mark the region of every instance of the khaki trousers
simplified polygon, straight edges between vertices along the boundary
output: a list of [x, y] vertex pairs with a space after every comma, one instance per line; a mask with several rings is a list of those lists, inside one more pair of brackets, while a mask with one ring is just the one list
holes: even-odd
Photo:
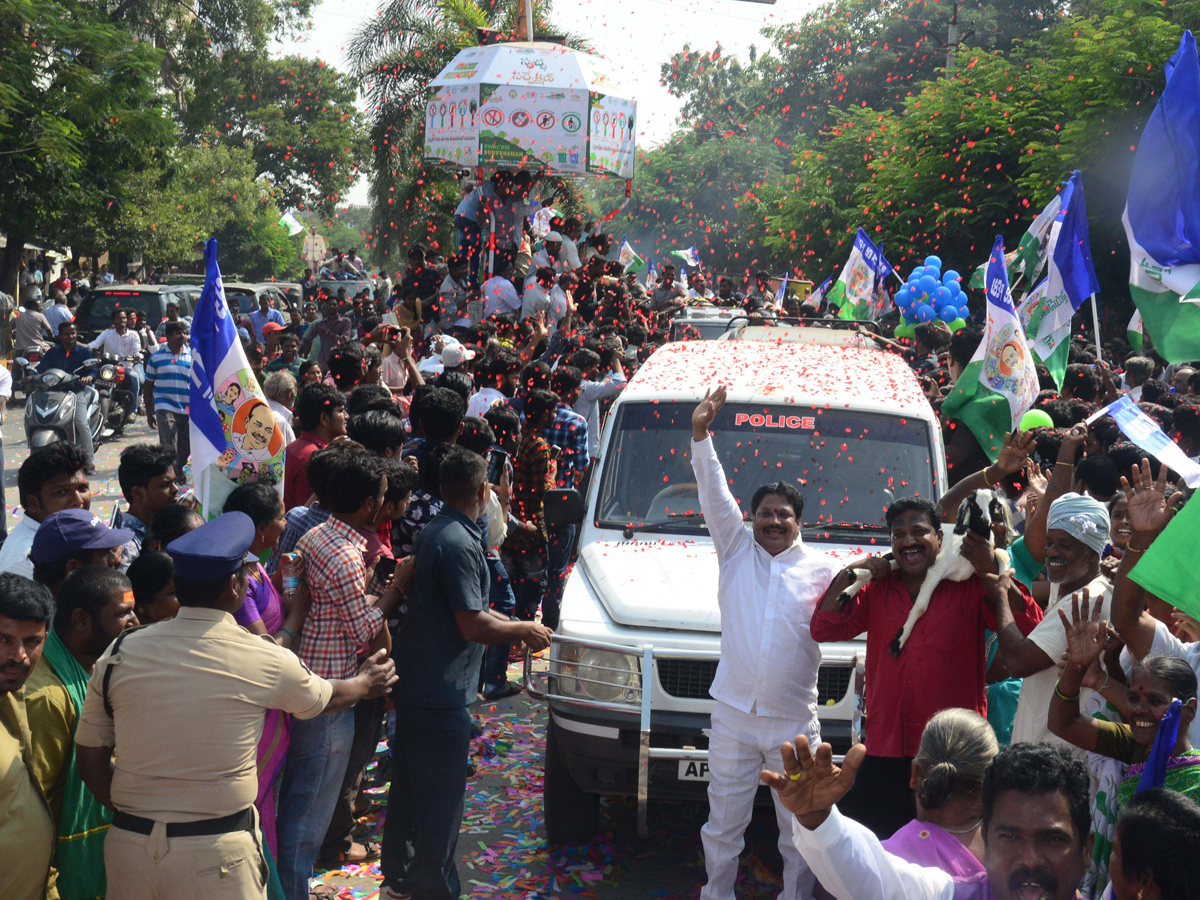
[[165, 824], [157, 823], [149, 836], [111, 826], [106, 837], [104, 849], [108, 900], [209, 900], [214, 897], [235, 900], [266, 900], [268, 870], [256, 831], [242, 831], [210, 836], [167, 838]]

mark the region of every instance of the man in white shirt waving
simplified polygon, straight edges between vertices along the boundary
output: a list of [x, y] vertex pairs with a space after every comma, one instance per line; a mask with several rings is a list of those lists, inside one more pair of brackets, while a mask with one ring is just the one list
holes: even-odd
[[[710, 691], [715, 700], [709, 749], [709, 818], [701, 833], [708, 879], [700, 900], [733, 900], [738, 863], [762, 768], [781, 771], [778, 749], [795, 731], [819, 743], [816, 679], [822, 653], [809, 634], [809, 620], [837, 570], [831, 558], [804, 545], [800, 537], [804, 498], [791, 482], [760, 485], [751, 499], [752, 531], [745, 528], [742, 509], [732, 495], [708, 430], [725, 404], [726, 392], [722, 385], [703, 400], [693, 412], [692, 462], [702, 509], [719, 561], [718, 599], [721, 616], [721, 660]], [[815, 880], [791, 839], [791, 815], [775, 796], [780, 850], [784, 863], [784, 884], [780, 900], [810, 900]]]
[[[842, 900], [1074, 900], [1091, 856], [1089, 779], [1086, 765], [1065, 748], [1029, 743], [1016, 744], [997, 755], [986, 773], [982, 793], [983, 862], [985, 873], [954, 877], [941, 869], [914, 864], [889, 853], [866, 827], [841, 815], [834, 804], [850, 790], [864, 755], [863, 744], [850, 749], [841, 769], [832, 764], [832, 747], [823, 743], [814, 756], [804, 734], [781, 746], [782, 773], [763, 771], [761, 780], [773, 788], [777, 804], [782, 803], [790, 812], [794, 843], [828, 892]], [[1139, 883], [1129, 879], [1127, 897], [1140, 896]]]

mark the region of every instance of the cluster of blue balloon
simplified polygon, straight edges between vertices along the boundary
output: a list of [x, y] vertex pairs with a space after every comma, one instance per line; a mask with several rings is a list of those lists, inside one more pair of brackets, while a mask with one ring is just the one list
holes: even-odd
[[938, 256], [930, 256], [924, 259], [924, 264], [913, 269], [904, 285], [895, 295], [894, 300], [902, 315], [902, 320], [895, 333], [900, 337], [914, 337], [914, 324], [938, 320], [946, 322], [954, 332], [965, 326], [968, 314], [967, 298], [960, 285], [961, 275], [952, 269], [941, 273], [942, 261]]

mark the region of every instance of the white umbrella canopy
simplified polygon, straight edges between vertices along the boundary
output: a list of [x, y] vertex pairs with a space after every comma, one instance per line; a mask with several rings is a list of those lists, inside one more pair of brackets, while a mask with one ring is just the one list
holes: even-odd
[[537, 168], [564, 175], [605, 174], [632, 179], [635, 142], [636, 102], [617, 83], [608, 60], [549, 43], [508, 43], [463, 49], [431, 83], [425, 114], [425, 158], [427, 162], [471, 168]]

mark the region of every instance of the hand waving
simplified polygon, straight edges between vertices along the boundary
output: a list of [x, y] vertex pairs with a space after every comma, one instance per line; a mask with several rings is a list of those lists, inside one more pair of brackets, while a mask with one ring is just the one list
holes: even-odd
[[1067, 664], [1083, 672], [1103, 654], [1107, 639], [1107, 624], [1100, 618], [1102, 611], [1102, 601], [1098, 599], [1089, 614], [1089, 592], [1086, 588], [1071, 596], [1072, 616], [1069, 621], [1064, 609], [1060, 606], [1058, 613], [1066, 634], [1068, 659]]
[[1014, 431], [1006, 435], [995, 466], [1002, 472], [1011, 474], [1019, 471], [1029, 464], [1029, 454], [1036, 445], [1035, 435], [1029, 430], [1024, 432]]
[[701, 441], [707, 437], [709, 429], [717, 414], [723, 406], [726, 400], [726, 390], [724, 385], [719, 385], [715, 391], [707, 391], [705, 397], [695, 409], [692, 415], [693, 437]]
[[829, 811], [852, 787], [865, 753], [865, 745], [857, 744], [850, 748], [841, 767], [833, 766], [831, 744], [822, 743], [813, 757], [806, 736], [797, 736], [794, 743], [784, 743], [781, 748], [785, 775], [765, 770], [760, 776], [763, 783], [775, 790], [785, 808], [794, 814], [806, 828], [816, 828], [824, 821]]
[[1166, 527], [1174, 513], [1174, 504], [1182, 497], [1178, 493], [1168, 500], [1165, 492], [1167, 476], [1167, 466], [1161, 466], [1157, 480], [1152, 478], [1149, 461], [1143, 458], [1140, 468], [1133, 466], [1129, 478], [1122, 477], [1122, 485], [1127, 497], [1127, 507], [1131, 526], [1134, 532], [1155, 536]]

